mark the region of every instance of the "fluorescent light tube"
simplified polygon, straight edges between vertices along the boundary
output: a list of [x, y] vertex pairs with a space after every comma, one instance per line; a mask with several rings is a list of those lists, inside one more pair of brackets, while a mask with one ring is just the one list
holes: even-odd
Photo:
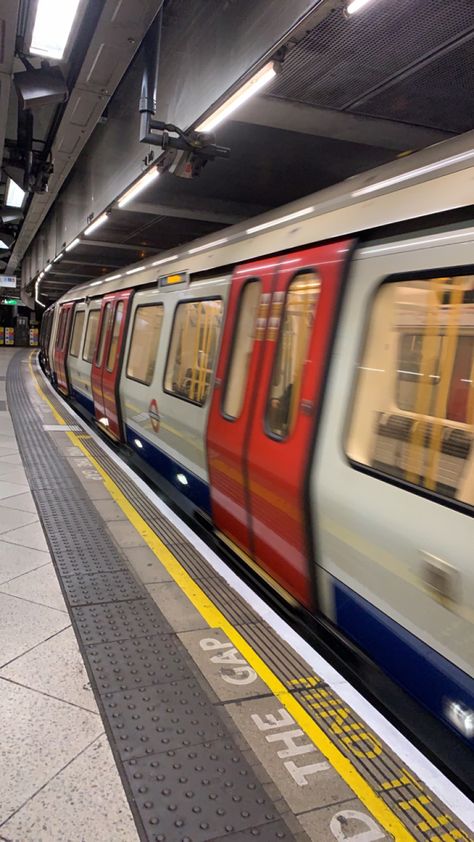
[[188, 250], [188, 254], [194, 254], [205, 250], [210, 249], [216, 246], [223, 244], [228, 241], [228, 238], [223, 238], [218, 240]]
[[99, 227], [107, 221], [108, 217], [108, 213], [103, 213], [87, 227], [84, 231], [84, 236], [88, 236]]
[[121, 278], [122, 278], [122, 274], [116, 274], [105, 279], [106, 281], [110, 281], [117, 280]]
[[373, 0], [352, 0], [348, 4], [346, 8], [346, 13], [350, 15], [355, 13], [364, 7]]
[[22, 206], [24, 199], [25, 195], [25, 191], [21, 188], [9, 177], [7, 187], [5, 201], [6, 206], [18, 208]]
[[244, 103], [261, 90], [277, 75], [277, 66], [275, 62], [271, 61], [263, 67], [213, 112], [196, 127], [197, 132], [207, 132], [211, 131]]
[[90, 284], [90, 286], [94, 286], [101, 285], [103, 282], [101, 279]]
[[156, 261], [151, 264], [152, 267], [158, 266], [175, 260], [178, 259], [178, 255], [173, 255], [173, 256], [161, 259]]
[[45, 273], [49, 272], [52, 267], [52, 263], [49, 263], [45, 266], [44, 271]]
[[8, 249], [8, 247], [6, 243], [2, 240], [0, 240], [0, 248], [1, 250]]
[[76, 15], [80, 0], [38, 0], [37, 7], [30, 48], [32, 54], [54, 58], [59, 60], [63, 58], [64, 53]]
[[148, 186], [159, 176], [160, 172], [156, 166], [144, 174], [134, 185], [133, 184], [118, 201], [118, 207], [123, 208], [133, 200], [140, 193]]
[[144, 266], [145, 267], [140, 266], [138, 267], [136, 267], [125, 272], [126, 276], [130, 275], [143, 271], [150, 267]]
[[255, 233], [293, 220], [309, 214], [316, 209], [312, 206], [278, 218], [274, 220], [254, 226], [246, 230], [247, 234]]
[[46, 305], [42, 303], [39, 299], [39, 287], [41, 279], [41, 274], [36, 281], [35, 286], [35, 302], [41, 306], [41, 307], [45, 307]]
[[474, 149], [454, 155], [442, 160], [431, 163], [383, 180], [358, 189], [352, 192], [351, 196], [355, 198], [381, 190], [432, 172], [438, 170], [443, 169], [451, 165], [465, 161], [474, 158]]
[[66, 245], [65, 251], [68, 252], [72, 250], [80, 243], [80, 239], [79, 238], [75, 238], [67, 247]]
[[62, 252], [56, 256], [52, 262], [55, 263], [59, 261], [64, 256], [64, 252]]

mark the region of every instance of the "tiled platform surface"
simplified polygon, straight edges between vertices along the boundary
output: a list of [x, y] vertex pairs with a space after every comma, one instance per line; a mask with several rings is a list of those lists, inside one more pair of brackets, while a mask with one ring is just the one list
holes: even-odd
[[[20, 458], [9, 412], [7, 407], [0, 414], [0, 841], [13, 842], [137, 842], [138, 835], [93, 695], [51, 560]], [[0, 348], [0, 407], [5, 406], [5, 375], [14, 350]]]

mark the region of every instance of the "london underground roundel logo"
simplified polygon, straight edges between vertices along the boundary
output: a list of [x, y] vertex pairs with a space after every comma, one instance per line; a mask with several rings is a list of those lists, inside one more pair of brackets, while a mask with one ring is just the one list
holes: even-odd
[[148, 412], [152, 428], [155, 433], [159, 433], [160, 423], [160, 416], [156, 399], [152, 399], [150, 403]]

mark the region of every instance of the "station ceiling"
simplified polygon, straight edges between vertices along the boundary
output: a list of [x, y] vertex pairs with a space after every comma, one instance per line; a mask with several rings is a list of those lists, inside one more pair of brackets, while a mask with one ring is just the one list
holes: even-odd
[[[360, 13], [346, 17], [341, 0], [325, 0], [305, 4], [305, 14], [277, 41], [272, 33], [275, 50], [283, 59], [281, 72], [263, 94], [248, 102], [215, 132], [218, 144], [231, 148], [230, 158], [209, 162], [198, 179], [181, 179], [166, 172], [123, 211], [110, 202], [115, 167], [122, 170], [120, 145], [130, 127], [138, 138], [138, 101], [143, 59], [138, 43], [116, 61], [123, 64], [123, 79], [107, 102], [107, 111], [73, 161], [60, 189], [55, 194], [38, 226], [28, 221], [36, 195], [18, 220], [9, 220], [4, 208], [4, 228], [16, 236], [9, 250], [0, 255], [5, 270], [13, 271], [25, 260], [24, 283], [30, 287], [41, 262], [51, 261], [66, 240], [77, 235], [88, 219], [71, 216], [68, 206], [87, 206], [87, 196], [93, 196], [94, 210], [113, 207], [105, 224], [54, 265], [40, 285], [44, 302], [53, 300], [72, 286], [255, 215], [410, 152], [474, 128], [474, 7], [471, 0], [372, 0]], [[158, 90], [159, 94], [162, 63], [169, 81], [172, 62], [185, 64], [184, 43], [177, 55], [172, 35], [183, 24], [191, 44], [206, 34], [191, 28], [193, 0], [167, 0], [164, 11], [163, 43]], [[0, 120], [11, 134], [11, 93], [9, 104], [0, 98]], [[87, 51], [84, 40], [75, 55], [76, 76]], [[54, 116], [43, 114], [43, 132], [54, 132]], [[218, 14], [218, 3], [201, 0], [199, 8]], [[141, 31], [144, 37], [151, 10], [141, 16]], [[239, 5], [230, 0], [225, 6], [236, 16]], [[50, 246], [52, 223], [53, 216], [58, 239]], [[110, 171], [107, 191], [101, 184], [108, 167]], [[168, 96], [183, 96], [168, 83]], [[39, 252], [40, 237], [48, 239], [48, 246]], [[104, 191], [104, 204], [100, 207], [100, 190]], [[151, 150], [142, 147], [142, 158]], [[212, 51], [212, 31], [208, 47]]]

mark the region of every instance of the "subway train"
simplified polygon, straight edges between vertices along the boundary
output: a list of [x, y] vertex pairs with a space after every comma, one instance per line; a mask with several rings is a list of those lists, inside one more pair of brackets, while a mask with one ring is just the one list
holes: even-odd
[[474, 739], [474, 216], [474, 132], [470, 132], [275, 210], [114, 274], [73, 288], [44, 313], [40, 342], [41, 365], [61, 395], [88, 414], [117, 445], [135, 454], [161, 487], [212, 528], [217, 537], [285, 599], [320, 617], [472, 746]]

